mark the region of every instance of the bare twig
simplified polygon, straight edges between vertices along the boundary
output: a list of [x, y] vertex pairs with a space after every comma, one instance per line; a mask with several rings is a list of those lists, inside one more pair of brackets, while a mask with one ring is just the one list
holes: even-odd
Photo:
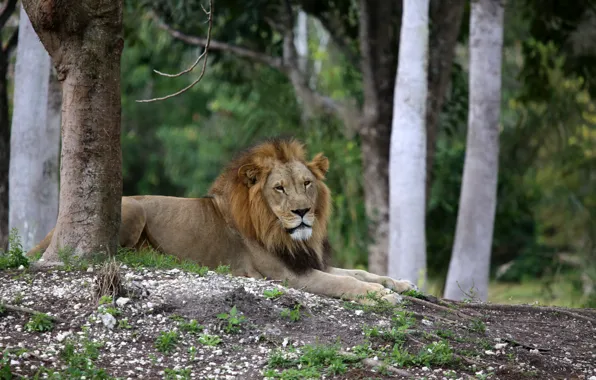
[[59, 317], [51, 315], [32, 309], [28, 308], [4, 303], [0, 303], [1, 307], [7, 310], [24, 313], [31, 314], [45, 314], [47, 315], [49, 319], [53, 320], [55, 322], [61, 323], [65, 323], [67, 322], [63, 319]]
[[190, 67], [176, 74], [168, 74], [155, 70], [154, 70], [157, 74], [168, 77], [177, 77], [193, 70], [203, 58], [203, 65], [200, 73], [197, 79], [196, 79], [189, 85], [175, 93], [166, 96], [143, 100], [137, 100], [137, 102], [145, 103], [158, 101], [168, 99], [180, 95], [196, 85], [200, 81], [201, 81], [206, 71], [207, 61], [207, 57], [210, 45], [213, 22], [213, 0], [209, 0], [209, 12], [203, 8], [203, 10], [208, 16], [208, 29], [204, 52], [200, 55]]
[[[567, 309], [555, 307], [525, 305], [492, 304], [484, 303], [468, 303], [453, 301], [450, 301], [462, 308], [472, 309], [487, 310], [513, 311], [526, 312], [542, 312], [557, 313], [568, 316], [568, 317], [589, 322], [596, 326], [596, 319], [573, 312]], [[592, 314], [591, 310], [586, 312]]]
[[450, 314], [455, 314], [455, 315], [464, 319], [472, 319], [471, 315], [464, 314], [456, 310], [443, 306], [439, 305], [420, 299], [413, 297], [402, 295], [403, 298], [419, 305], [427, 307], [446, 312]]

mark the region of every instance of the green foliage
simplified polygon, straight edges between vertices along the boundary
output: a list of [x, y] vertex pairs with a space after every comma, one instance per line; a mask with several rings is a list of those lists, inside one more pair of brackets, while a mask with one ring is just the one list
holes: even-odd
[[67, 340], [59, 355], [66, 365], [66, 367], [58, 371], [43, 367], [36, 373], [35, 378], [67, 379], [84, 378], [101, 380], [108, 379], [112, 379], [104, 369], [100, 369], [96, 367], [94, 362], [99, 358], [100, 353], [99, 349], [103, 347], [103, 343], [93, 341], [86, 335], [79, 340]]
[[215, 270], [215, 272], [221, 275], [231, 274], [230, 266], [228, 265], [219, 265]]
[[26, 330], [32, 332], [44, 332], [53, 330], [54, 325], [53, 321], [50, 316], [44, 313], [35, 313], [26, 324], [25, 327]]
[[221, 341], [221, 339], [218, 335], [201, 334], [198, 339], [199, 342], [204, 345], [209, 346], [214, 346], [218, 345]]
[[180, 369], [173, 369], [165, 368], [164, 371], [164, 379], [167, 380], [175, 380], [182, 379], [186, 380], [191, 378], [191, 370], [190, 368]]
[[274, 289], [268, 289], [263, 291], [263, 294], [266, 298], [273, 299], [277, 298], [285, 294], [285, 292], [277, 288], [272, 288]]
[[18, 268], [21, 266], [25, 267], [25, 268], [29, 266], [29, 261], [24, 254], [20, 237], [16, 228], [13, 228], [10, 232], [8, 237], [9, 245], [9, 250], [5, 252], [0, 251], [0, 270], [8, 269], [13, 268]]
[[400, 344], [395, 344], [391, 353], [390, 358], [393, 364], [401, 367], [416, 366], [424, 366], [428, 367], [435, 366], [454, 366], [459, 363], [459, 359], [453, 352], [447, 341], [442, 340], [423, 346], [417, 354], [413, 354]]
[[280, 317], [289, 319], [293, 322], [298, 322], [301, 318], [301, 314], [300, 310], [301, 304], [297, 303], [292, 309], [284, 308], [280, 313]]
[[236, 306], [233, 306], [229, 313], [221, 313], [217, 315], [217, 318], [222, 320], [227, 321], [227, 325], [223, 327], [226, 333], [236, 333], [240, 332], [240, 328], [241, 324], [245, 321], [246, 317], [243, 315], [239, 315]]
[[192, 334], [197, 334], [204, 330], [204, 326], [199, 324], [198, 324], [197, 320], [193, 319], [188, 322], [181, 322], [180, 321], [179, 326], [181, 330]]
[[143, 249], [138, 251], [126, 249], [120, 249], [116, 257], [122, 263], [134, 268], [144, 267], [160, 269], [171, 269], [178, 268], [188, 272], [194, 273], [203, 276], [207, 274], [209, 268], [188, 260], [181, 260], [171, 255], [167, 255], [156, 251], [152, 249]]
[[175, 349], [179, 339], [179, 334], [175, 331], [161, 331], [155, 342], [155, 348], [159, 351], [165, 354], [169, 354], [171, 352]]

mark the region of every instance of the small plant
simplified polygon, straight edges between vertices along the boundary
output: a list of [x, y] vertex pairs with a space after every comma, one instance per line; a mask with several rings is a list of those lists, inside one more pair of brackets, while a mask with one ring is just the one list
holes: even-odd
[[0, 359], [0, 379], [13, 379], [14, 375], [12, 373], [10, 365], [10, 360], [4, 353]]
[[422, 299], [426, 298], [423, 293], [415, 289], [411, 289], [401, 293], [401, 294], [405, 296]]
[[217, 318], [222, 320], [227, 321], [227, 326], [224, 326], [224, 331], [227, 333], [236, 333], [240, 331], [240, 327], [241, 323], [245, 321], [245, 316], [241, 315], [238, 315], [238, 312], [236, 306], [233, 306], [229, 313], [221, 313], [217, 315]]
[[436, 333], [436, 335], [442, 338], [447, 339], [452, 339], [456, 336], [455, 335], [451, 330], [437, 330]]
[[98, 302], [100, 306], [101, 305], [113, 304], [113, 300], [112, 296], [108, 295], [104, 295], [100, 297]]
[[126, 318], [124, 318], [118, 321], [118, 328], [123, 329], [132, 329], [132, 327], [128, 321], [128, 319]]
[[191, 370], [190, 368], [180, 369], [173, 369], [165, 368], [164, 371], [164, 379], [167, 380], [186, 379], [190, 379], [191, 374]]
[[197, 351], [196, 347], [192, 346], [188, 348], [189, 357], [189, 361], [191, 361], [191, 362], [195, 360]]
[[263, 294], [266, 298], [273, 299], [277, 298], [285, 294], [282, 290], [275, 288], [274, 289], [270, 289], [264, 290]]
[[0, 252], [0, 270], [23, 267], [29, 267], [29, 261], [25, 255], [22, 246], [21, 240], [18, 234], [18, 230], [14, 228], [10, 231], [8, 239], [9, 245], [9, 250], [6, 252]]
[[199, 324], [198, 323], [195, 319], [193, 319], [188, 322], [179, 322], [179, 326], [181, 330], [185, 331], [192, 334], [197, 334], [203, 331], [204, 330], [204, 326]]
[[121, 314], [121, 311], [115, 307], [113, 307], [109, 306], [111, 307], [104, 307], [100, 308], [100, 312], [101, 310], [104, 314], [105, 313], [109, 314], [115, 317]]
[[179, 336], [176, 331], [171, 331], [167, 332], [161, 332], [156, 340], [155, 345], [156, 349], [164, 354], [168, 354], [175, 349], [176, 345], [178, 342]]
[[469, 325], [470, 330], [478, 333], [483, 334], [486, 332], [486, 326], [484, 322], [478, 318], [472, 320], [470, 326]]
[[40, 332], [51, 331], [54, 326], [53, 322], [50, 316], [44, 313], [35, 313], [27, 323], [25, 326], [26, 330], [33, 332]]
[[0, 315], [4, 314], [6, 312], [6, 308], [3, 302], [0, 302]]
[[218, 345], [221, 341], [220, 337], [216, 335], [202, 334], [201, 334], [198, 339], [199, 342], [204, 345], [209, 346], [214, 346]]
[[14, 297], [12, 302], [14, 305], [18, 305], [22, 304], [24, 297], [23, 293], [21, 292], [17, 292]]
[[375, 326], [371, 327], [367, 325], [363, 326], [363, 331], [366, 337], [371, 338], [375, 338], [381, 336], [381, 331], [378, 326]]
[[64, 247], [60, 249], [59, 249], [57, 253], [58, 258], [62, 262], [64, 270], [69, 271], [75, 269], [76, 265], [75, 260], [72, 260], [75, 258], [74, 251], [75, 250], [70, 247]]
[[215, 270], [215, 272], [221, 275], [231, 274], [230, 266], [228, 265], [219, 265]]
[[282, 318], [289, 318], [292, 322], [296, 322], [300, 320], [301, 318], [301, 314], [300, 310], [301, 304], [296, 304], [293, 309], [283, 309], [280, 314]]

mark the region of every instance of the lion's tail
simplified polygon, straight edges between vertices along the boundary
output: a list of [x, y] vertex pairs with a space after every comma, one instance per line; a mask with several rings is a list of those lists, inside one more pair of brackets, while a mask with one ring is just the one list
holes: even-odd
[[37, 253], [41, 251], [45, 251], [48, 247], [49, 246], [53, 236], [54, 229], [52, 229], [46, 236], [43, 240], [40, 241], [37, 245], [27, 252], [26, 257], [31, 257]]

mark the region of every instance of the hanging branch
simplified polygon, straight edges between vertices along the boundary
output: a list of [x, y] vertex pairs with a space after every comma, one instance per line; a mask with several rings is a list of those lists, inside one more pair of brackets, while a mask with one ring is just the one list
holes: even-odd
[[209, 8], [208, 12], [203, 6], [201, 6], [203, 10], [208, 17], [207, 21], [208, 25], [207, 38], [204, 50], [190, 67], [175, 74], [169, 74], [156, 70], [152, 70], [159, 75], [171, 78], [177, 77], [190, 72], [196, 67], [202, 59], [203, 63], [201, 71], [198, 77], [189, 85], [175, 93], [166, 96], [143, 100], [136, 100], [136, 102], [145, 103], [159, 101], [171, 98], [179, 95], [185, 92], [201, 81], [205, 73], [207, 64], [207, 57], [210, 45], [213, 22], [213, 0], [209, 0]]

